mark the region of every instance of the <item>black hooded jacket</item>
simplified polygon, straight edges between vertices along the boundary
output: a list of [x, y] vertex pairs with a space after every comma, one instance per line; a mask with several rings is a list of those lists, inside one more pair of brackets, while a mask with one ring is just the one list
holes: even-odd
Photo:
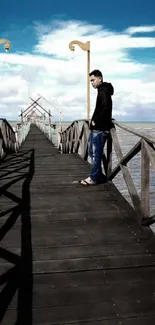
[[[98, 93], [96, 102], [96, 106], [90, 123], [90, 128], [91, 130], [95, 130], [108, 131], [109, 130], [111, 126], [112, 112], [112, 99], [111, 97], [114, 93], [114, 89], [111, 83], [105, 82], [101, 83], [98, 88]], [[93, 127], [92, 122], [93, 120], [95, 124]]]

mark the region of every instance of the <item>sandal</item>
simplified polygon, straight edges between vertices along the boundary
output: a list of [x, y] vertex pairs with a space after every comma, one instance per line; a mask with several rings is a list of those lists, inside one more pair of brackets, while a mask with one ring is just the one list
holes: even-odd
[[81, 180], [80, 183], [82, 185], [88, 185], [93, 186], [91, 185], [96, 185], [96, 183], [95, 182], [91, 180], [90, 182], [86, 180]]
[[88, 185], [92, 186], [93, 184], [93, 186], [96, 185], [96, 182], [95, 182], [89, 178], [86, 178], [88, 179], [77, 181], [72, 182], [75, 184], [80, 184], [85, 186]]

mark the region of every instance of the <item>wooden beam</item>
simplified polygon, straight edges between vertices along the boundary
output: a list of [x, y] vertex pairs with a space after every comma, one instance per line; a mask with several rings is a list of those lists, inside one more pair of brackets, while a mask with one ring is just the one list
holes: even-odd
[[130, 133], [151, 143], [155, 144], [155, 137], [148, 135], [142, 132], [136, 131], [134, 128], [124, 125], [121, 123], [115, 120], [111, 121], [114, 122], [112, 123], [125, 131]]
[[[49, 115], [49, 112], [38, 103], [36, 104], [42, 109]], [[31, 98], [30, 96], [31, 100], [34, 100]], [[52, 117], [51, 113], [50, 116]]]
[[[33, 99], [33, 103], [26, 108], [23, 112], [24, 113], [35, 103], [37, 103], [40, 99], [42, 97], [39, 97], [35, 102]], [[21, 116], [21, 115], [22, 114], [18, 115]], [[32, 100], [32, 99], [31, 98], [31, 100]]]
[[120, 164], [125, 165], [141, 150], [141, 140], [139, 140], [137, 144], [135, 144], [133, 148], [122, 158], [116, 167], [112, 170], [111, 174], [109, 174], [108, 180], [110, 180], [114, 179], [115, 176], [119, 173], [121, 169]]
[[148, 157], [150, 161], [152, 169], [155, 171], [155, 150], [150, 143], [149, 143], [144, 140], [143, 139], [143, 144], [146, 151]]
[[141, 202], [137, 191], [131, 176], [130, 173], [130, 172], [127, 166], [121, 164], [121, 160], [123, 159], [123, 154], [119, 144], [119, 142], [115, 128], [113, 127], [111, 130], [111, 134], [115, 151], [118, 161], [120, 165], [120, 168], [122, 172], [123, 177], [126, 183], [127, 188], [131, 198], [135, 211], [136, 212], [139, 225], [141, 225], [142, 213], [141, 206]]
[[36, 106], [35, 106], [31, 108], [30, 111], [29, 111], [23, 116], [25, 117], [29, 114], [30, 114], [31, 110], [35, 109], [35, 110], [39, 111], [40, 114], [44, 115], [44, 113], [39, 110]]

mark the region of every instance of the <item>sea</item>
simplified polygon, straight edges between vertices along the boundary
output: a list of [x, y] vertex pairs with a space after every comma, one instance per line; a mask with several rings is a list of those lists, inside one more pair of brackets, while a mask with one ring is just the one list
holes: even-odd
[[[117, 126], [116, 129], [120, 145], [123, 155], [127, 154], [128, 152], [140, 139], [139, 137], [127, 132]], [[128, 163], [128, 167], [140, 198], [141, 192], [141, 151]], [[137, 131], [145, 133], [147, 135], [151, 135], [155, 138], [155, 122], [120, 122], [125, 125], [133, 128]], [[115, 177], [113, 181], [116, 186], [128, 202], [132, 205], [132, 202], [130, 198], [127, 187], [121, 172]], [[150, 214], [151, 216], [155, 214], [155, 172], [150, 168]], [[57, 146], [57, 130], [60, 125], [56, 121], [56, 130], [53, 130], [52, 139], [53, 143]], [[117, 158], [113, 148], [112, 161], [112, 167], [114, 168], [118, 163]], [[71, 124], [71, 120], [67, 122], [62, 122], [62, 130], [64, 130]], [[15, 126], [17, 122], [15, 121], [8, 122], [13, 126]], [[151, 227], [155, 233], [155, 225]]]

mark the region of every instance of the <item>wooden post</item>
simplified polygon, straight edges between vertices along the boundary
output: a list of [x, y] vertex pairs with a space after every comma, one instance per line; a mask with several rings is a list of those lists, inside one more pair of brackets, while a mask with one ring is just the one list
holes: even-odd
[[120, 167], [122, 174], [127, 186], [135, 211], [137, 214], [138, 219], [137, 219], [140, 226], [141, 226], [142, 213], [141, 206], [141, 202], [136, 188], [131, 176], [129, 169], [126, 164], [122, 164], [121, 161], [123, 159], [123, 155], [119, 142], [116, 131], [115, 127], [114, 126], [111, 130], [111, 132], [112, 140], [115, 151]]
[[144, 142], [142, 139], [141, 144], [141, 204], [143, 216], [143, 218], [147, 218], [149, 217], [150, 201], [150, 192], [149, 194], [150, 188], [150, 167], [149, 158], [146, 151]]
[[107, 140], [107, 169], [106, 173], [107, 179], [109, 175], [110, 175], [112, 171], [112, 138], [110, 133]]
[[89, 43], [89, 47], [88, 47], [89, 49], [87, 51], [87, 118], [89, 122], [90, 119], [90, 79], [89, 75], [90, 71], [90, 42], [87, 43]]
[[51, 111], [49, 109], [49, 124], [51, 127]]
[[23, 110], [21, 110], [21, 122], [23, 125]]
[[81, 41], [74, 40], [69, 43], [69, 47], [72, 52], [73, 50], [74, 52], [75, 48], [74, 44], [78, 45], [82, 50], [87, 51], [87, 118], [89, 121], [90, 117], [90, 82], [89, 78], [90, 68], [90, 41], [88, 41], [85, 43], [79, 42]]
[[48, 113], [49, 115], [49, 139], [51, 139], [51, 113], [50, 109]]

